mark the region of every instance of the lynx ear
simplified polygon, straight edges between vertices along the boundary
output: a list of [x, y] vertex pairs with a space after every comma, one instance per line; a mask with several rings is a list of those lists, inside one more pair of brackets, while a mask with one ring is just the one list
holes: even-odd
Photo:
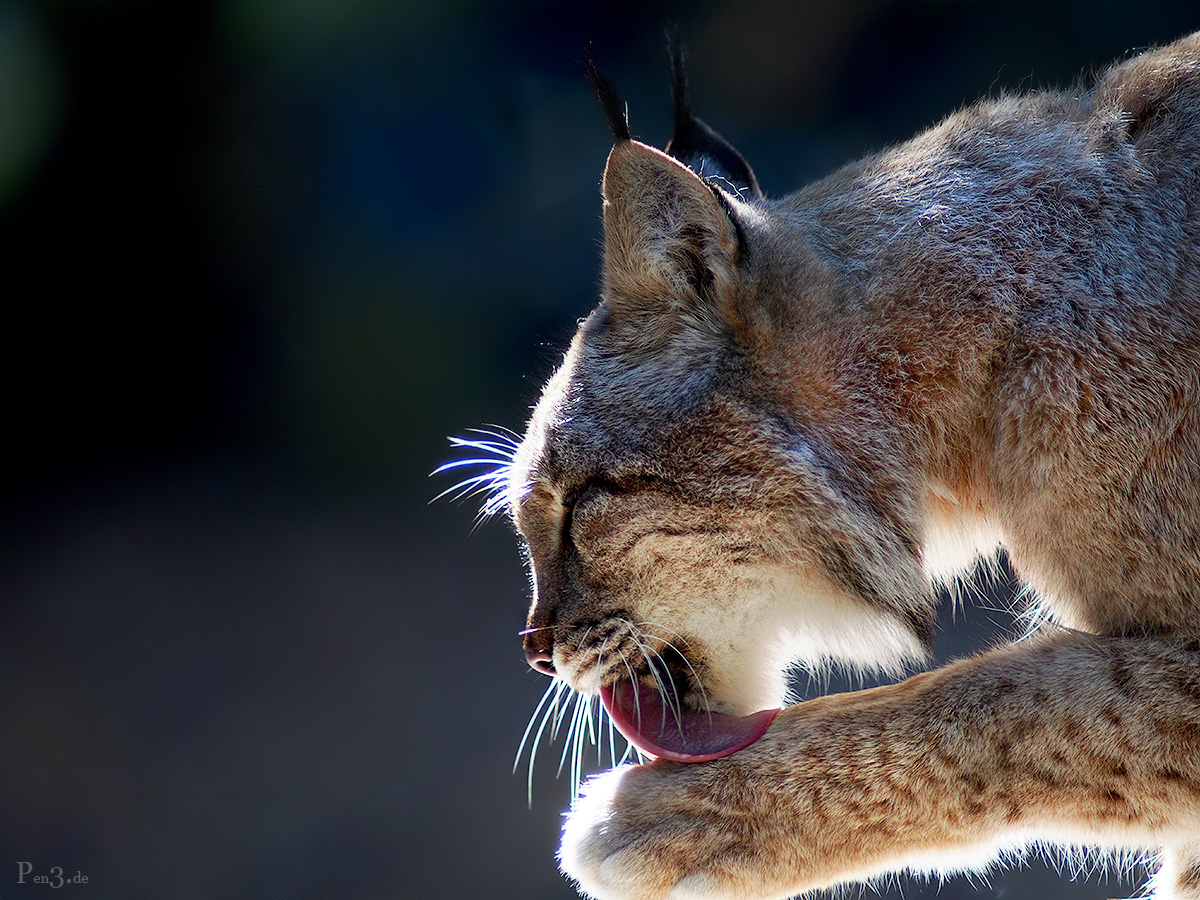
[[618, 325], [638, 328], [644, 346], [659, 345], [682, 324], [712, 334], [727, 334], [732, 322], [730, 307], [740, 245], [740, 234], [730, 200], [680, 163], [660, 151], [633, 140], [619, 141], [610, 153], [603, 180], [606, 297]]
[[668, 34], [668, 49], [672, 71], [674, 118], [674, 133], [666, 148], [666, 152], [704, 177], [722, 180], [738, 192], [756, 199], [762, 199], [763, 194], [752, 169], [743, 156], [725, 139], [691, 112], [685, 64], [686, 52], [677, 30], [670, 30]]

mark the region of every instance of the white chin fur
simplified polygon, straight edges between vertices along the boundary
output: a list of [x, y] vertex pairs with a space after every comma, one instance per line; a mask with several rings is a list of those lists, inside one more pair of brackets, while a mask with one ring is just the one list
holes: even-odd
[[[891, 611], [876, 609], [818, 581], [789, 573], [772, 573], [746, 586], [754, 594], [722, 608], [708, 603], [686, 623], [699, 635], [722, 635], [722, 640], [709, 643], [714, 689], [725, 711], [743, 714], [784, 704], [787, 693], [786, 671], [798, 664], [817, 670], [840, 664], [864, 671], [900, 675], [910, 663], [926, 659], [926, 650], [907, 624]], [[732, 614], [733, 610], [746, 610], [741, 617]]]
[[926, 659], [927, 651], [909, 626], [890, 610], [877, 610], [860, 601], [800, 578], [792, 576], [779, 586], [787, 594], [780, 604], [779, 638], [780, 650], [792, 662], [818, 668], [840, 663], [866, 671], [900, 674], [909, 663]]

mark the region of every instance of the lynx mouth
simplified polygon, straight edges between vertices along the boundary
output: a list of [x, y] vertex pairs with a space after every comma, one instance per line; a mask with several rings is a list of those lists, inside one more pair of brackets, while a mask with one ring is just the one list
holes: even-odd
[[767, 730], [780, 709], [764, 709], [746, 716], [739, 716], [691, 709], [683, 704], [665, 697], [657, 688], [640, 681], [624, 680], [600, 688], [601, 701], [620, 733], [645, 755], [686, 763], [706, 762], [728, 756], [756, 742]]

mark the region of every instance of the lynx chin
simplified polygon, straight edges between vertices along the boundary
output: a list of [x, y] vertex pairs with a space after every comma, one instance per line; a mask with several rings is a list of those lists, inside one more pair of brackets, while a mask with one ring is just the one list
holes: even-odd
[[[987, 865], [1005, 850], [1036, 842], [1155, 858], [1154, 900], [1200, 900], [1200, 33], [1118, 64], [1074, 90], [985, 99], [903, 144], [853, 163], [788, 197], [767, 199], [742, 155], [691, 114], [680, 51], [674, 49], [675, 133], [664, 152], [634, 140], [615, 89], [591, 70], [615, 139], [603, 176], [604, 286], [503, 467], [477, 480], [496, 488], [489, 507], [509, 511], [525, 546], [534, 587], [523, 643], [528, 662], [580, 695], [595, 698], [648, 761], [595, 776], [567, 816], [559, 856], [563, 871], [596, 900], [771, 899], [901, 871], [952, 871]], [[1003, 546], [1035, 605], [1040, 631], [1016, 644], [886, 686], [784, 706], [787, 667], [836, 663], [896, 673], [927, 658], [935, 619], [932, 582]]]

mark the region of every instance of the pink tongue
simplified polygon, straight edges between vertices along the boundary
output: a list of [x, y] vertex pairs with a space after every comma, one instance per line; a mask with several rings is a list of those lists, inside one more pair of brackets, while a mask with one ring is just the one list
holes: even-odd
[[699, 712], [664, 704], [662, 694], [646, 684], [623, 681], [601, 688], [601, 700], [617, 728], [632, 744], [645, 754], [681, 762], [704, 762], [727, 756], [753, 743], [763, 735], [779, 710], [767, 709], [741, 717], [716, 713]]

